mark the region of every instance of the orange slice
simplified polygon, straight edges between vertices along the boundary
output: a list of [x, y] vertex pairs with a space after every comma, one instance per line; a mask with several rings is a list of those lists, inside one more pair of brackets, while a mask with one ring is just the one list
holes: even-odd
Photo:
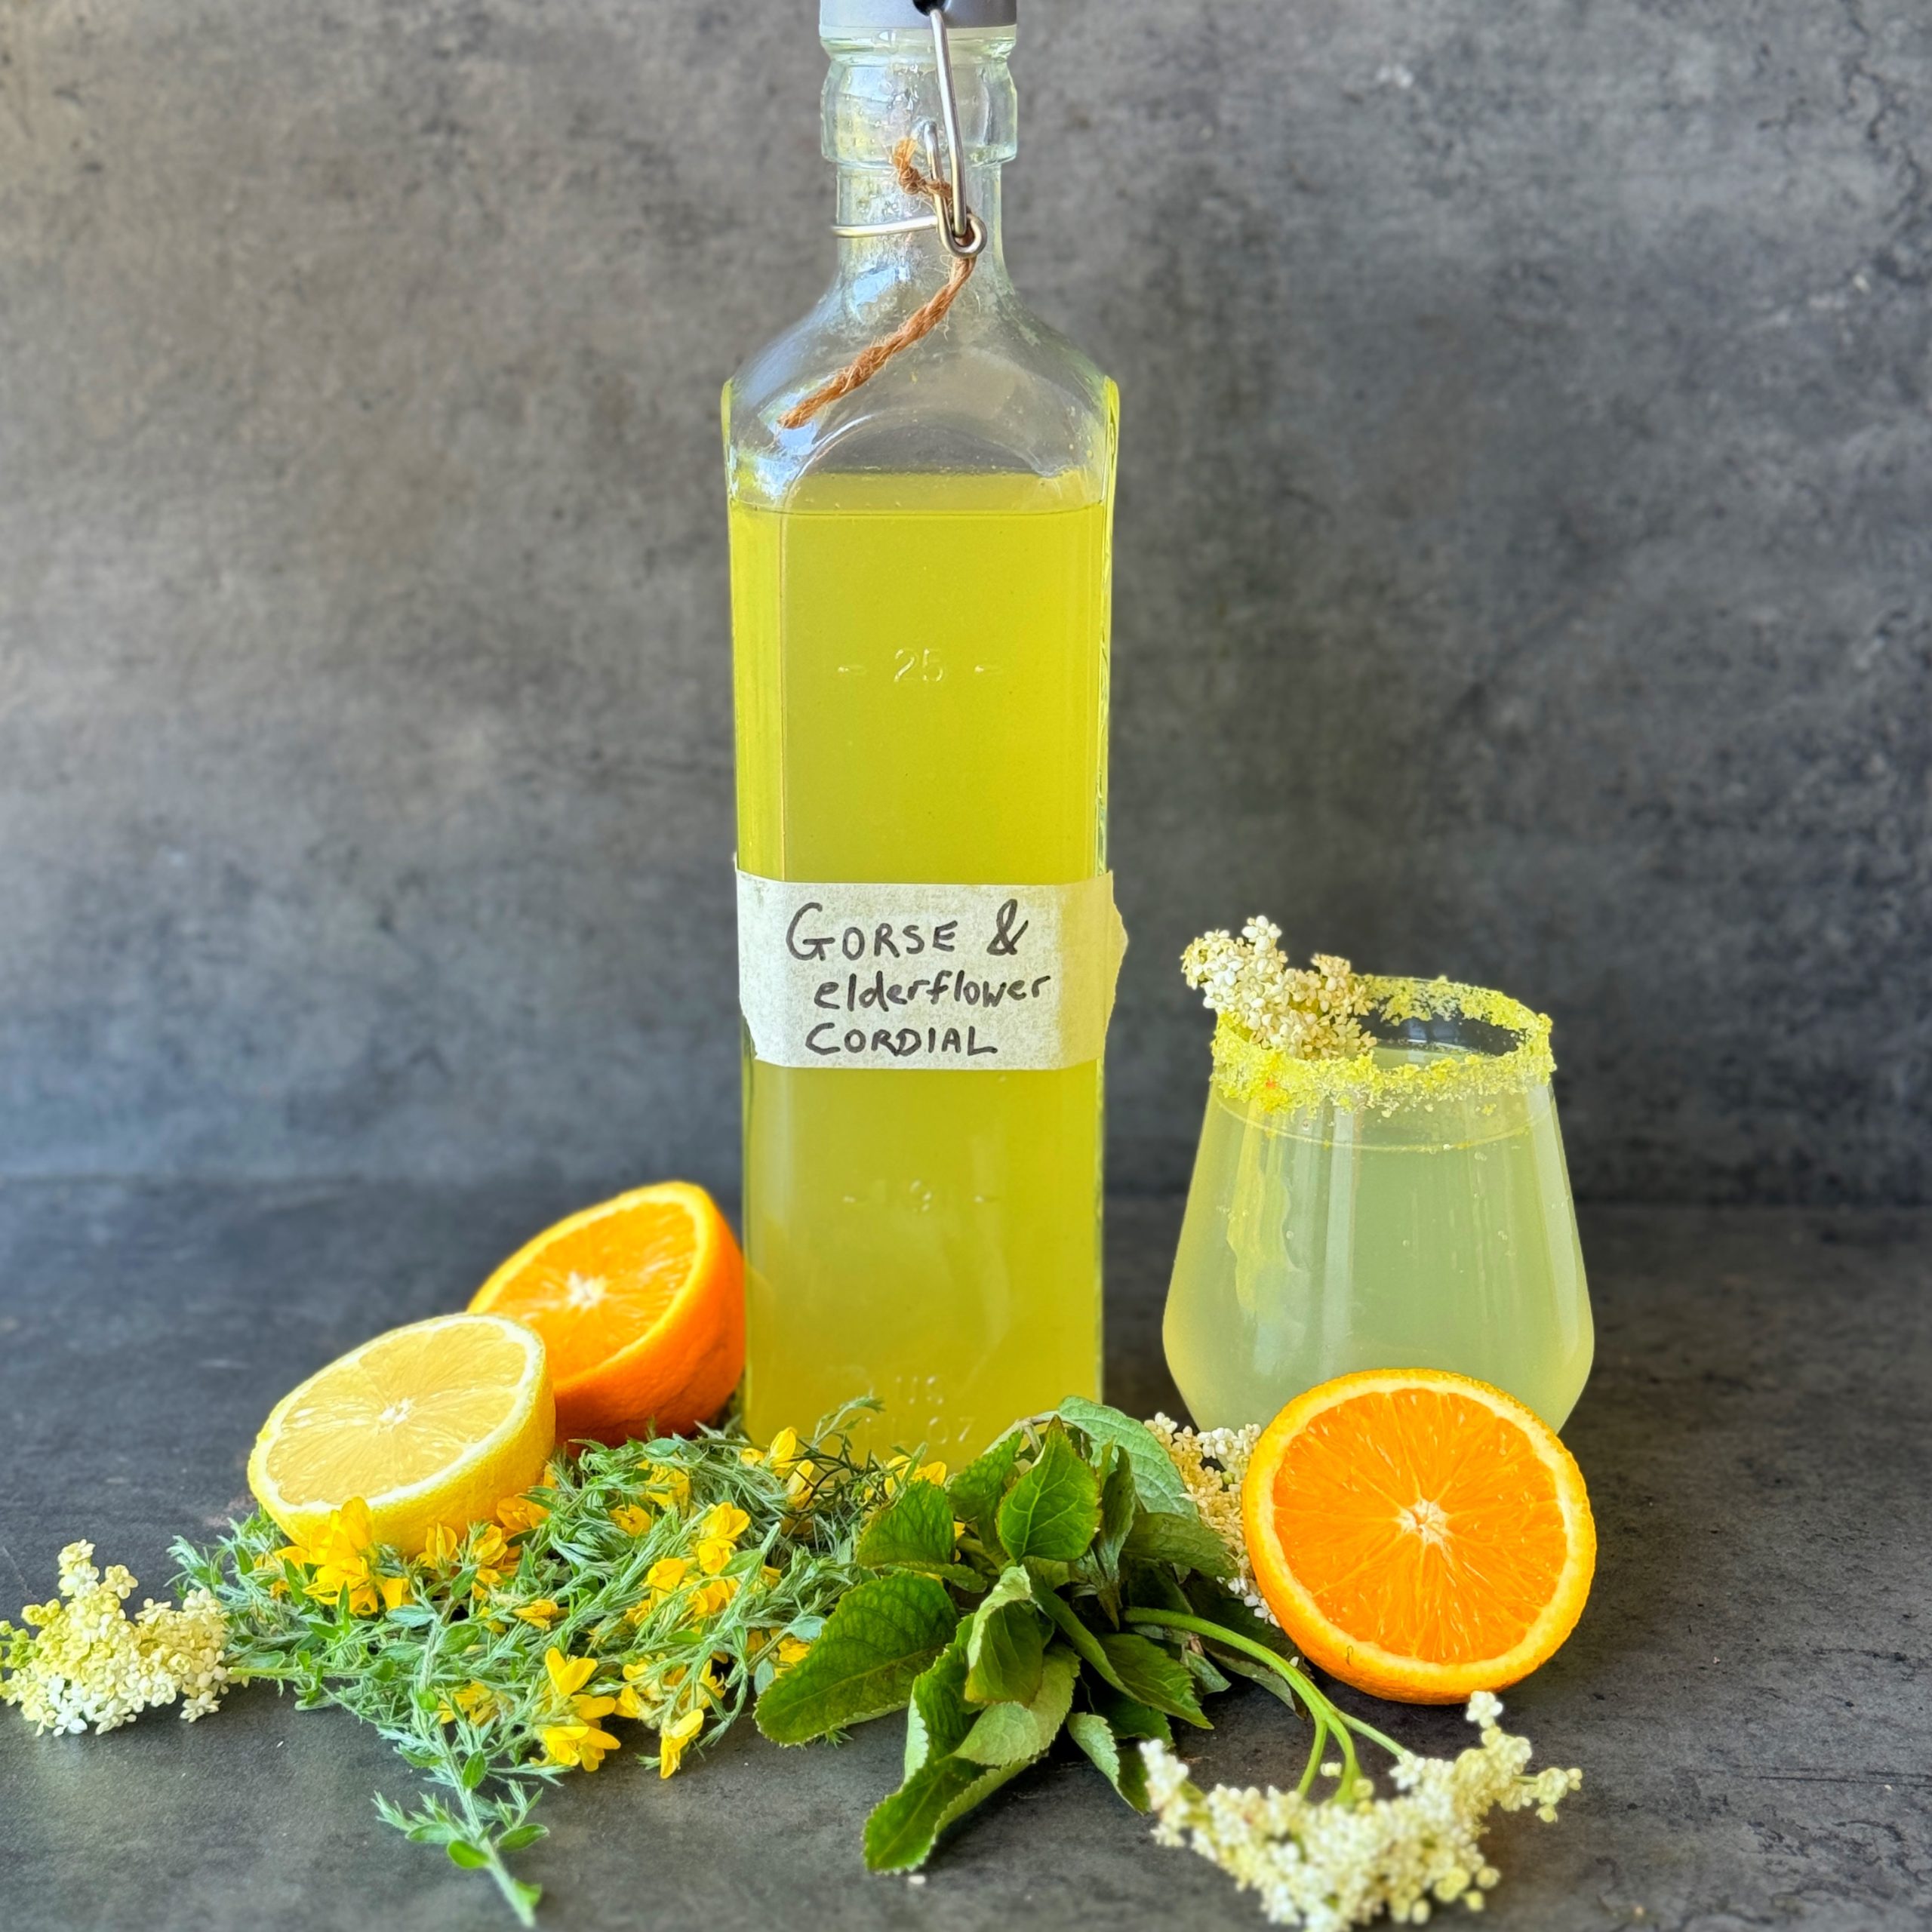
[[438, 1524], [458, 1531], [491, 1515], [499, 1501], [537, 1485], [555, 1443], [555, 1414], [542, 1341], [515, 1322], [460, 1313], [435, 1318], [377, 1336], [309, 1377], [275, 1405], [259, 1434], [248, 1466], [251, 1491], [292, 1542], [303, 1543], [319, 1533], [331, 1513], [358, 1497], [368, 1503], [374, 1540], [416, 1555]]
[[708, 1193], [695, 1185], [673, 1182], [639, 1189], [568, 1217], [537, 1237], [497, 1269], [471, 1300], [472, 1311], [497, 1313], [526, 1324], [541, 1335], [549, 1354], [561, 1437], [617, 1442], [651, 1434], [684, 1432], [715, 1414], [728, 1398], [743, 1371], [745, 1347], [742, 1257], [730, 1229]]
[[1583, 1479], [1574, 1458], [1546, 1424], [1516, 1399], [1485, 1383], [1433, 1370], [1389, 1370], [1344, 1375], [1306, 1392], [1284, 1408], [1260, 1437], [1243, 1485], [1244, 1537], [1259, 1587], [1288, 1635], [1311, 1661], [1353, 1687], [1380, 1697], [1415, 1703], [1453, 1703], [1514, 1683], [1547, 1660], [1574, 1628], [1588, 1594], [1595, 1565], [1595, 1534]]

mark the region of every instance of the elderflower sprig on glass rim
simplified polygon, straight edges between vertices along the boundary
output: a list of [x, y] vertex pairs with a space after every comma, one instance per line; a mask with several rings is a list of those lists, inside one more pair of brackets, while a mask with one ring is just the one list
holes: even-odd
[[1397, 1924], [1424, 1924], [1436, 1906], [1458, 1903], [1478, 1911], [1501, 1875], [1483, 1857], [1479, 1842], [1491, 1813], [1534, 1808], [1545, 1822], [1555, 1822], [1560, 1800], [1581, 1787], [1580, 1771], [1552, 1767], [1529, 1775], [1530, 1742], [1500, 1730], [1501, 1702], [1488, 1692], [1472, 1697], [1465, 1715], [1480, 1728], [1481, 1743], [1451, 1760], [1421, 1757], [1379, 1740], [1393, 1752], [1393, 1796], [1381, 1797], [1352, 1757], [1319, 1766], [1337, 1785], [1327, 1797], [1311, 1796], [1309, 1777], [1294, 1792], [1217, 1786], [1204, 1792], [1189, 1779], [1189, 1767], [1157, 1740], [1142, 1746], [1158, 1843], [1191, 1848], [1229, 1872], [1241, 1889], [1254, 1890], [1268, 1920], [1317, 1932], [1340, 1932], [1386, 1913]]
[[135, 1577], [122, 1565], [96, 1566], [93, 1543], [77, 1540], [59, 1553], [58, 1595], [45, 1604], [26, 1605], [21, 1614], [26, 1630], [0, 1620], [0, 1703], [14, 1703], [39, 1733], [106, 1732], [131, 1721], [144, 1709], [180, 1703], [181, 1718], [190, 1722], [216, 1709], [232, 1674], [223, 1661], [226, 1634], [220, 1606], [206, 1589], [192, 1590], [180, 1608], [148, 1598], [137, 1617], [128, 1619], [124, 1604], [137, 1586]]
[[[1357, 974], [1346, 958], [1316, 953], [1310, 968], [1294, 968], [1279, 948], [1280, 928], [1257, 915], [1235, 938], [1223, 930], [1208, 932], [1183, 952], [1183, 975], [1218, 1017], [1212, 1045], [1216, 1091], [1229, 1103], [1272, 1114], [1309, 1112], [1325, 1107], [1392, 1114], [1400, 1109], [1428, 1113], [1454, 1105], [1491, 1113], [1503, 1098], [1548, 1081], [1554, 1069], [1549, 1019], [1501, 992], [1448, 980]], [[1377, 1051], [1380, 1045], [1422, 1051]]]
[[520, 1918], [531, 1924], [540, 1890], [514, 1875], [509, 1858], [546, 1835], [531, 1813], [545, 1787], [574, 1771], [595, 1772], [637, 1724], [656, 1734], [647, 1758], [665, 1778], [738, 1718], [755, 1693], [806, 1654], [831, 1609], [859, 1575], [852, 1554], [863, 1525], [904, 1477], [851, 1446], [848, 1432], [863, 1403], [828, 1420], [809, 1441], [786, 1430], [764, 1449], [721, 1431], [598, 1448], [553, 1462], [543, 1485], [500, 1505], [494, 1522], [436, 1532], [414, 1558], [372, 1544], [367, 1511], [346, 1505], [309, 1543], [291, 1543], [264, 1515], [251, 1517], [208, 1550], [177, 1544], [185, 1581], [217, 1600], [228, 1620], [230, 1669], [290, 1687], [302, 1709], [335, 1705], [376, 1725], [430, 1787], [408, 1806], [378, 1795], [380, 1815], [414, 1841], [441, 1847], [457, 1866], [488, 1872]]
[[1371, 1052], [1374, 1043], [1361, 1024], [1373, 1003], [1347, 958], [1317, 953], [1308, 969], [1293, 967], [1279, 947], [1281, 928], [1260, 915], [1246, 922], [1238, 940], [1225, 930], [1212, 930], [1191, 943], [1182, 955], [1183, 973], [1188, 985], [1201, 992], [1204, 1006], [1240, 1027], [1255, 1043], [1301, 1060], [1354, 1060]]

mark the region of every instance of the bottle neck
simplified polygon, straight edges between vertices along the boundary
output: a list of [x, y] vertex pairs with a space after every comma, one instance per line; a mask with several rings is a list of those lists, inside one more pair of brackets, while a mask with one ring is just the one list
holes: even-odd
[[[823, 152], [837, 168], [836, 220], [841, 226], [875, 225], [930, 215], [931, 202], [905, 192], [893, 168], [894, 149], [909, 137], [921, 172], [931, 171], [924, 132], [934, 129], [940, 177], [949, 177], [944, 118], [932, 35], [926, 32], [896, 30], [826, 37], [830, 63], [824, 94]], [[988, 237], [975, 276], [1004, 281], [1001, 170], [1017, 150], [1017, 97], [1007, 63], [1014, 35], [1008, 29], [956, 29], [949, 35], [955, 92], [966, 164], [967, 205], [985, 225]], [[869, 283], [903, 280], [928, 286], [950, 266], [951, 258], [934, 229], [894, 235], [839, 237], [840, 279]]]
[[[930, 228], [899, 235], [838, 236], [839, 272], [847, 277], [889, 274], [929, 281], [949, 268], [951, 259], [938, 232]], [[934, 211], [929, 198], [907, 196], [890, 169], [841, 168], [838, 174], [835, 220], [841, 226], [875, 225], [927, 216]], [[1001, 172], [998, 166], [990, 165], [968, 168], [967, 204], [985, 227], [987, 241], [977, 263], [978, 270], [1005, 277], [1001, 209]], [[922, 155], [918, 163], [923, 172], [928, 166]]]

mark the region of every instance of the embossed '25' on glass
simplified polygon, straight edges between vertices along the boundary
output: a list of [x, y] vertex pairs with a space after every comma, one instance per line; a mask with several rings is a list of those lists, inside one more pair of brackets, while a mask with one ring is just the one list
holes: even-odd
[[1302, 1059], [1258, 1044], [1225, 1014], [1218, 1022], [1206, 1116], [1165, 1313], [1165, 1352], [1178, 1388], [1204, 1427], [1266, 1422], [1297, 1394], [1337, 1374], [1374, 1367], [1435, 1367], [1476, 1377], [1513, 1393], [1555, 1427], [1567, 1419], [1589, 1372], [1594, 1328], [1552, 1091], [1549, 1020], [1501, 994], [1447, 982], [1369, 977], [1373, 1054], [1358, 1059]]

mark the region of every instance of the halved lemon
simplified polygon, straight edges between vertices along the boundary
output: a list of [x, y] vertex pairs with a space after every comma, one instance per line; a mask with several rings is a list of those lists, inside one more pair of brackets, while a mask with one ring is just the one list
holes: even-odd
[[543, 1341], [528, 1327], [500, 1317], [460, 1313], [434, 1318], [379, 1335], [310, 1377], [275, 1405], [259, 1434], [248, 1463], [249, 1487], [265, 1510], [294, 1541], [319, 1531], [331, 1511], [359, 1497], [369, 1506], [376, 1540], [414, 1555], [438, 1524], [457, 1531], [491, 1515], [499, 1502], [537, 1485], [555, 1441], [555, 1409]]
[[1411, 1703], [1451, 1703], [1512, 1684], [1546, 1661], [1568, 1636], [1580, 1616], [1593, 1576], [1596, 1537], [1583, 1478], [1572, 1455], [1541, 1418], [1503, 1391], [1469, 1377], [1429, 1369], [1367, 1371], [1335, 1378], [1291, 1401], [1260, 1436], [1244, 1482], [1245, 1539], [1260, 1589], [1291, 1640], [1319, 1667], [1371, 1694]]
[[670, 1181], [640, 1188], [574, 1214], [540, 1234], [496, 1270], [472, 1298], [469, 1306], [525, 1322], [545, 1340], [554, 1380], [560, 1433], [565, 1438], [620, 1442], [629, 1438], [684, 1432], [710, 1417], [726, 1402], [744, 1368], [745, 1323], [742, 1256], [731, 1229], [710, 1195], [695, 1184]]

